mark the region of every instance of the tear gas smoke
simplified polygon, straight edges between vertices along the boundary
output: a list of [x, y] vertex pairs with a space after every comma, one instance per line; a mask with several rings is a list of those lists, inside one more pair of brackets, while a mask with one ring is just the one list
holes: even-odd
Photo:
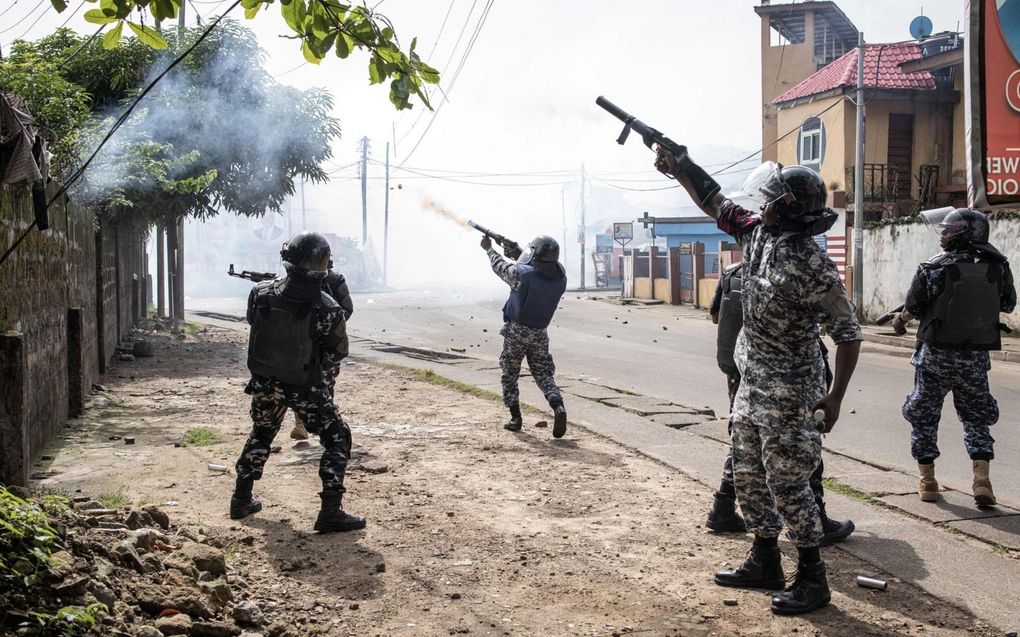
[[422, 208], [426, 210], [456, 223], [465, 229], [469, 229], [468, 219], [457, 215], [429, 197], [423, 197], [421, 201]]

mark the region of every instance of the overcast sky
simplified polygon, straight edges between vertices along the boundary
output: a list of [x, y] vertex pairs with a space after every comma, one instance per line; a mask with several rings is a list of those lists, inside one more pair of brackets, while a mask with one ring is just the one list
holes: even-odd
[[[494, 0], [480, 25], [488, 0], [382, 0], [376, 9], [392, 20], [405, 47], [417, 35], [419, 52], [442, 73], [448, 103], [438, 93], [432, 100], [439, 113], [393, 110], [384, 87], [368, 87], [367, 55], [357, 53], [343, 62], [331, 55], [319, 66], [305, 64], [295, 41], [278, 37], [289, 32], [275, 5], [250, 22], [270, 56], [266, 67], [279, 81], [301, 87], [324, 86], [333, 92], [343, 133], [330, 166], [337, 169], [332, 184], [306, 189], [307, 207], [324, 229], [361, 239], [361, 206], [357, 167], [359, 138], [370, 137], [372, 160], [383, 161], [386, 141], [395, 142], [390, 161], [409, 170], [392, 172], [390, 208], [391, 282], [413, 286], [439, 277], [475, 281], [490, 275], [470, 250], [478, 238], [422, 210], [419, 202], [426, 194], [459, 213], [526, 241], [539, 232], [563, 238], [561, 199], [565, 201], [568, 242], [565, 252], [572, 273], [576, 271], [580, 168], [583, 162], [592, 178], [587, 191], [589, 232], [602, 231], [605, 221], [634, 219], [644, 211], [670, 215], [691, 202], [679, 189], [633, 191], [671, 185], [651, 168], [653, 156], [635, 136], [624, 148], [615, 144], [619, 123], [593, 103], [601, 94], [690, 148], [694, 159], [714, 170], [760, 148], [760, 20], [747, 0], [635, 0], [627, 3], [598, 0]], [[908, 24], [923, 10], [920, 3], [897, 0], [842, 0], [838, 4], [871, 43], [909, 40]], [[963, 29], [964, 0], [935, 0], [922, 5], [937, 31]], [[5, 53], [13, 36], [39, 37], [55, 29], [68, 17], [48, 9], [0, 36]], [[372, 162], [369, 168], [370, 234], [377, 244], [382, 235], [383, 167]], [[20, 0], [0, 21], [0, 32], [30, 13], [38, 0]], [[188, 7], [190, 24], [196, 10], [208, 19], [231, 2], [192, 0]], [[87, 6], [67, 24], [85, 34], [95, 30], [80, 18]], [[442, 175], [443, 179], [425, 179], [411, 171]], [[745, 172], [726, 176], [737, 184]], [[80, 0], [69, 0], [70, 12]]]

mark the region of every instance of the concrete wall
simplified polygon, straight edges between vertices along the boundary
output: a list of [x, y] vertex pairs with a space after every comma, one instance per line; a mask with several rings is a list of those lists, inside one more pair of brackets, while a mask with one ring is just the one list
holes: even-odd
[[[920, 223], [886, 225], [864, 230], [864, 250], [865, 260], [863, 308], [867, 317], [872, 320], [902, 303], [918, 265], [940, 251], [938, 237]], [[1011, 216], [1003, 218], [992, 217], [990, 241], [1009, 258], [1015, 277], [1020, 261], [1020, 216]], [[1015, 330], [1020, 330], [1020, 312], [1016, 311], [1009, 315], [1003, 315], [1003, 321]]]
[[776, 116], [776, 109], [771, 103], [774, 98], [813, 74], [818, 69], [814, 59], [814, 13], [808, 10], [805, 14], [805, 39], [803, 43], [778, 46], [771, 46], [772, 35], [769, 16], [761, 16], [761, 70], [762, 92], [762, 131], [763, 161], [777, 160], [777, 148], [772, 143], [778, 136], [788, 130]]
[[[113, 353], [117, 338], [103, 345], [99, 337], [100, 325], [112, 323], [116, 331], [118, 313], [132, 324], [130, 295], [126, 306], [114, 296], [113, 304], [96, 302], [104, 286], [97, 284], [97, 272], [112, 270], [117, 277], [118, 264], [127, 271], [141, 268], [142, 232], [130, 228], [121, 239], [97, 251], [97, 236], [93, 214], [59, 200], [49, 208], [50, 230], [33, 230], [0, 270], [0, 397], [0, 482], [21, 484], [29, 477], [32, 460], [62, 427], [68, 416], [82, 413], [86, 394]], [[29, 189], [1, 188], [0, 193], [0, 251], [4, 251], [34, 220]], [[55, 194], [56, 187], [53, 183], [49, 195]]]
[[[830, 190], [845, 190], [846, 149], [848, 145], [852, 148], [854, 136], [846, 137], [845, 119], [848, 111], [845, 106], [835, 106], [820, 116], [825, 132], [825, 147], [819, 172]], [[845, 100], [842, 96], [833, 96], [781, 109], [778, 116], [780, 134], [799, 128], [809, 118], [817, 116], [835, 103]], [[799, 131], [786, 137], [777, 144], [778, 161], [784, 165], [794, 165], [798, 163], [797, 152], [800, 141]], [[854, 110], [849, 110], [851, 119], [855, 117]], [[852, 135], [855, 135], [855, 128], [851, 127]]]

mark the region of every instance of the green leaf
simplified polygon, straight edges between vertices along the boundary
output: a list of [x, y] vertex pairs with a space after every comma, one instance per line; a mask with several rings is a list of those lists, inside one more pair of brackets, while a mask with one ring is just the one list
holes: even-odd
[[52, 5], [57, 12], [63, 12], [67, 7], [66, 3], [62, 0], [51, 0]]
[[104, 49], [112, 49], [117, 47], [121, 37], [123, 25], [123, 22], [118, 22], [117, 26], [105, 34], [103, 38], [102, 45]]
[[257, 4], [253, 7], [245, 8], [244, 11], [246, 19], [250, 19], [254, 18], [261, 8], [263, 4]]
[[161, 34], [151, 27], [136, 24], [132, 22], [127, 22], [128, 25], [142, 43], [151, 48], [159, 50], [167, 49], [168, 45], [166, 41]]
[[440, 72], [424, 63], [419, 63], [417, 69], [422, 80], [430, 84], [437, 84], [440, 80]]
[[[322, 57], [316, 54], [309, 45], [307, 41], [302, 41], [302, 53], [307, 61], [313, 64], [317, 65], [322, 61]], [[294, 0], [299, 1], [301, 0]]]
[[386, 66], [384, 61], [377, 55], [373, 55], [369, 63], [369, 67], [370, 83], [374, 85], [382, 82], [386, 77]]
[[354, 42], [348, 34], [340, 32], [336, 40], [336, 53], [339, 58], [344, 59], [350, 55], [354, 47]]
[[91, 9], [84, 14], [84, 19], [88, 22], [95, 24], [107, 24], [118, 21], [116, 18], [108, 16], [100, 9]]
[[304, 34], [304, 23], [307, 13], [305, 0], [292, 0], [289, 4], [281, 5], [281, 12], [286, 22], [295, 32]]
[[169, 20], [177, 17], [178, 5], [172, 0], [153, 0], [150, 5], [154, 20]]

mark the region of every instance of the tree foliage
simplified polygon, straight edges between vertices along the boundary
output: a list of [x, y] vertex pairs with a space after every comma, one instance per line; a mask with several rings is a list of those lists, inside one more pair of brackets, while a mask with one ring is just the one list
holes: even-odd
[[[375, 12], [365, 4], [358, 5], [331, 0], [279, 0], [282, 18], [291, 31], [291, 38], [300, 41], [301, 52], [307, 61], [317, 65], [332, 52], [343, 60], [355, 50], [360, 49], [370, 54], [368, 69], [370, 82], [375, 85], [389, 81], [389, 99], [397, 109], [411, 108], [410, 98], [413, 94], [431, 109], [423, 86], [439, 82], [439, 73], [423, 61], [416, 52], [416, 39], [412, 40], [406, 54], [402, 49], [392, 24], [385, 16]], [[103, 47], [112, 48], [118, 45], [123, 35], [133, 33], [139, 42], [155, 49], [165, 49], [170, 45], [161, 33], [143, 22], [147, 16], [156, 22], [176, 18], [184, 0], [87, 0], [99, 6], [84, 13], [86, 21], [101, 25], [109, 25], [102, 41]], [[274, 4], [277, 0], [239, 0], [247, 18], [251, 19], [262, 9]], [[59, 13], [68, 8], [63, 0], [50, 0], [53, 6]]]

